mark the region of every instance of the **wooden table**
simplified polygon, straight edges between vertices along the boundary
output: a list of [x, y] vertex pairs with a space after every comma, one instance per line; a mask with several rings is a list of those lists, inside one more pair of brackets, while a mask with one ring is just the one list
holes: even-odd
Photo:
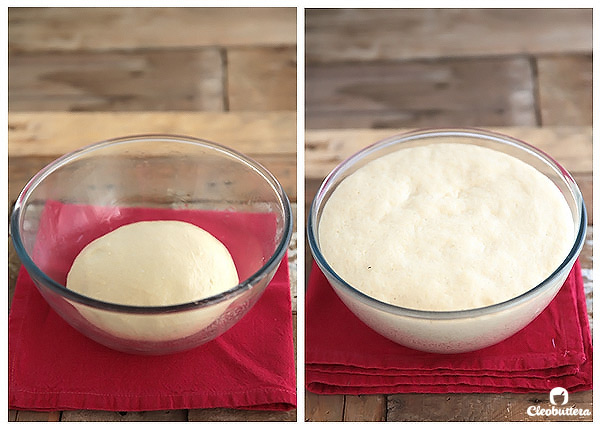
[[[171, 133], [191, 135], [218, 142], [238, 150], [258, 160], [278, 177], [296, 210], [296, 9], [95, 9], [25, 9], [11, 8], [9, 14], [9, 210], [28, 179], [51, 160], [78, 147], [108, 138], [138, 133]], [[45, 413], [9, 410], [10, 421], [296, 421], [296, 411], [282, 412], [247, 411], [226, 409], [198, 409], [140, 412], [115, 412], [82, 410]], [[296, 236], [294, 232], [289, 251], [294, 323], [296, 316]], [[9, 238], [9, 306], [20, 264]]]
[[[582, 190], [589, 214], [589, 226], [581, 259], [590, 323], [592, 319], [592, 251], [593, 229], [592, 196], [592, 71], [591, 10], [422, 10], [308, 10], [306, 14], [306, 140], [305, 145], [306, 211], [326, 173], [346, 157], [363, 147], [393, 134], [416, 128], [476, 126], [500, 131], [528, 142], [549, 153], [571, 172]], [[310, 421], [522, 421], [535, 419], [525, 414], [528, 405], [548, 403], [548, 393], [516, 394], [407, 394], [385, 395], [318, 395], [308, 392], [305, 396], [305, 420]], [[592, 409], [592, 391], [570, 394], [569, 405]], [[307, 249], [305, 267], [310, 268], [311, 256]]]

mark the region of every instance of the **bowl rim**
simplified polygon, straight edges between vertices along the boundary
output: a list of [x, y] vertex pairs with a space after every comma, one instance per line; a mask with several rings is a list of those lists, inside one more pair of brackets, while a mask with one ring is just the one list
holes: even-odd
[[[319, 188], [313, 200], [308, 214], [307, 229], [307, 239], [315, 261], [325, 276], [336, 281], [330, 282], [335, 290], [339, 288], [349, 293], [367, 305], [391, 314], [417, 319], [440, 320], [466, 319], [490, 314], [516, 306], [537, 296], [550, 288], [555, 278], [563, 274], [566, 268], [571, 269], [584, 244], [587, 225], [587, 216], [585, 204], [580, 190], [572, 176], [557, 161], [541, 150], [523, 141], [501, 133], [473, 127], [462, 127], [460, 128], [422, 128], [390, 136], [365, 147], [347, 158], [335, 167], [326, 177]], [[443, 136], [468, 137], [491, 140], [514, 147], [534, 155], [558, 172], [573, 194], [576, 204], [579, 203], [580, 218], [577, 233], [574, 238], [574, 242], [568, 254], [558, 267], [545, 279], [537, 285], [517, 296], [501, 302], [482, 307], [459, 310], [436, 311], [432, 310], [422, 310], [394, 305], [374, 298], [355, 288], [339, 276], [327, 262], [320, 250], [316, 235], [316, 214], [321, 205], [324, 194], [354, 162], [381, 149], [428, 137], [445, 137]]]
[[[98, 309], [123, 313], [142, 314], [157, 314], [181, 312], [210, 306], [225, 300], [234, 298], [251, 289], [268, 273], [275, 270], [282, 260], [291, 239], [293, 223], [291, 205], [288, 197], [282, 186], [272, 173], [257, 161], [236, 150], [215, 142], [185, 135], [162, 133], [136, 134], [113, 138], [90, 144], [65, 154], [48, 164], [40, 170], [29, 180], [20, 193], [14, 205], [10, 221], [10, 234], [17, 254], [28, 273], [42, 281], [44, 285], [64, 298]], [[131, 143], [138, 143], [143, 141], [172, 142], [200, 146], [220, 153], [249, 167], [262, 177], [271, 187], [278, 198], [283, 210], [284, 225], [281, 238], [271, 257], [255, 272], [235, 286], [221, 293], [202, 299], [184, 303], [164, 306], [134, 306], [98, 300], [76, 292], [47, 276], [30, 257], [24, 246], [19, 231], [22, 209], [28, 198], [40, 183], [54, 171], [83, 155], [112, 146]]]

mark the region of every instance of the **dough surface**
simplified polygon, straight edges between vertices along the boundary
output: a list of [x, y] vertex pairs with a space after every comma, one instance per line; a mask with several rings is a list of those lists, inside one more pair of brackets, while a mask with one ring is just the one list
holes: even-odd
[[144, 221], [125, 225], [91, 242], [77, 256], [67, 276], [67, 287], [89, 297], [112, 303], [140, 306], [159, 306], [181, 304], [209, 297], [230, 289], [238, 284], [238, 275], [232, 258], [225, 246], [211, 234], [192, 224], [178, 221]]
[[443, 143], [399, 150], [371, 161], [343, 180], [325, 203], [319, 225], [319, 241], [323, 255], [332, 268], [347, 282], [368, 295], [385, 302], [413, 309], [443, 311], [471, 309], [502, 302], [526, 292], [548, 277], [568, 255], [574, 239], [573, 221], [566, 201], [558, 189], [545, 175], [518, 159], [494, 150], [465, 144]]
[[[192, 224], [178, 221], [142, 221], [122, 226], [88, 244], [77, 256], [67, 276], [67, 287], [83, 295], [107, 302], [136, 306], [159, 306], [180, 304], [203, 299], [227, 291], [239, 283], [237, 271], [233, 260], [227, 248], [211, 234]], [[180, 339], [197, 333], [217, 320], [226, 310], [232, 300], [224, 300], [210, 306], [178, 313], [144, 315], [112, 312], [89, 307], [82, 304], [74, 304], [83, 317], [99, 329], [119, 338], [138, 341], [167, 341]]]

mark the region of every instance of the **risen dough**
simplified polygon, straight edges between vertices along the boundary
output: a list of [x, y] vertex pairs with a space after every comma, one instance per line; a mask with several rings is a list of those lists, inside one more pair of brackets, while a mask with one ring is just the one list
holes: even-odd
[[[125, 225], [89, 243], [77, 256], [67, 276], [67, 287], [83, 295], [106, 302], [136, 306], [161, 306], [187, 303], [219, 294], [237, 285], [239, 280], [233, 260], [225, 246], [209, 233], [194, 225], [178, 221], [145, 221]], [[88, 320], [100, 328], [120, 337], [141, 340], [160, 340], [173, 339], [192, 334], [215, 320], [225, 310], [221, 304], [210, 308], [166, 315], [137, 315], [102, 311], [80, 305], [79, 310]]]
[[568, 254], [573, 241], [573, 222], [568, 205], [558, 189], [545, 175], [518, 159], [496, 151], [471, 145], [449, 143], [402, 149], [369, 162], [342, 181], [325, 204], [319, 226], [319, 237], [322, 253], [329, 264], [345, 281], [372, 297], [399, 306], [424, 310], [458, 310], [481, 307], [504, 301], [519, 295], [535, 286], [551, 274]]

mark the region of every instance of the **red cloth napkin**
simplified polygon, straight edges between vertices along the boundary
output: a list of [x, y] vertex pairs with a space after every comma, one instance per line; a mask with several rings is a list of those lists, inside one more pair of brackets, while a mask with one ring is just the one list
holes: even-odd
[[396, 344], [373, 331], [352, 314], [337, 296], [316, 264], [312, 267], [306, 299], [306, 387], [312, 392], [326, 394], [458, 393], [547, 392], [556, 386], [565, 387], [569, 392], [592, 389], [592, 347], [580, 266], [578, 260], [563, 286], [553, 301], [532, 323], [516, 334], [500, 343], [478, 351], [450, 355], [421, 352]]
[[[9, 317], [9, 407], [15, 409], [45, 410], [92, 409], [122, 411], [207, 408], [216, 407], [271, 410], [286, 410], [296, 407], [296, 396], [292, 318], [287, 255], [258, 302], [236, 325], [216, 339], [189, 351], [163, 356], [144, 356], [121, 353], [94, 342], [78, 332], [53, 311], [40, 294], [22, 266], [19, 275]], [[42, 220], [44, 227], [37, 240], [48, 240], [55, 244], [62, 235], [79, 229], [93, 212], [104, 209], [51, 203], [46, 206]], [[128, 208], [86, 236], [77, 247], [82, 247], [96, 235], [103, 235], [102, 229], [114, 229], [115, 224], [145, 219], [179, 219], [201, 225], [210, 219], [210, 212], [187, 210], [165, 210]], [[253, 223], [252, 214], [231, 214], [240, 227]], [[63, 264], [72, 256], [70, 248], [61, 259]], [[244, 245], [240, 245], [231, 253], [243, 251]]]

